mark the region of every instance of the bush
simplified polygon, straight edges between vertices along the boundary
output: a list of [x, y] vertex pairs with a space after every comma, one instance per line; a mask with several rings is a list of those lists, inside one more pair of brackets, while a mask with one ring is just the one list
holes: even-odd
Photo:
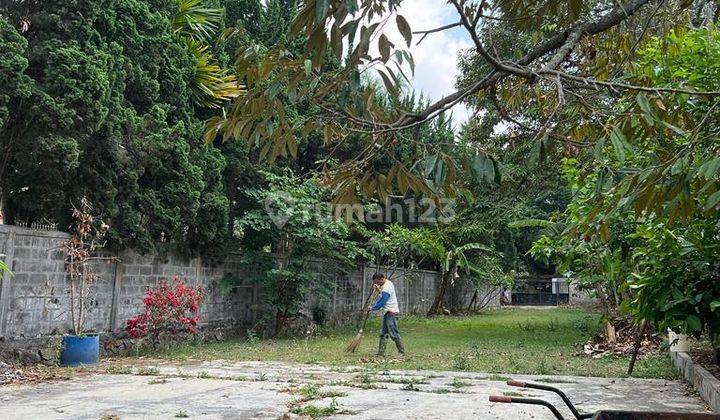
[[156, 288], [147, 290], [143, 301], [145, 308], [144, 313], [126, 320], [126, 330], [132, 338], [139, 338], [149, 335], [156, 338], [162, 333], [178, 334], [183, 333], [194, 334], [197, 330], [197, 325], [199, 321], [199, 306], [203, 298], [203, 291], [201, 287], [188, 286], [183, 279], [174, 275], [172, 285], [161, 281]]

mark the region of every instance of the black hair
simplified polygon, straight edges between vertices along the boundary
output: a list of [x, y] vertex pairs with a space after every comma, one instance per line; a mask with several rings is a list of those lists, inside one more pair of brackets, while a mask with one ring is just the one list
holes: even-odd
[[373, 281], [385, 278], [385, 275], [382, 273], [378, 273], [380, 272], [373, 274], [372, 279]]

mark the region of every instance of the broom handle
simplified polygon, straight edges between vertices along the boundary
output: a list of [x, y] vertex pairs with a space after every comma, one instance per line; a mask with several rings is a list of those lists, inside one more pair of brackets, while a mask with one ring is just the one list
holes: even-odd
[[364, 313], [365, 311], [364, 318], [364, 319], [362, 323], [361, 330], [364, 330], [365, 327], [370, 314], [367, 310], [367, 308], [372, 298], [372, 297], [375, 293], [375, 289], [373, 288], [372, 288], [370, 293], [366, 299], [363, 308]]
[[361, 331], [364, 331], [366, 325], [369, 318], [370, 312], [366, 312], [364, 319], [362, 324]]
[[374, 287], [371, 287], [370, 293], [369, 294], [366, 299], [364, 303], [363, 310], [365, 310], [369, 304], [372, 297], [375, 291]]

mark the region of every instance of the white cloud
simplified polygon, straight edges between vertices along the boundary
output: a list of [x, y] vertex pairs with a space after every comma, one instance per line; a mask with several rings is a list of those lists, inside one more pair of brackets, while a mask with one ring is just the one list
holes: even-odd
[[[415, 45], [421, 36], [414, 33], [412, 45], [410, 49], [416, 65], [416, 70], [413, 82], [413, 87], [418, 93], [422, 92], [427, 99], [436, 100], [454, 91], [454, 83], [458, 74], [457, 63], [458, 51], [471, 47], [471, 41], [465, 32], [460, 28], [429, 34], [420, 45]], [[432, 29], [457, 21], [457, 12], [445, 2], [437, 0], [406, 0], [401, 3], [398, 13], [404, 16], [414, 31]], [[468, 119], [469, 111], [463, 104], [457, 104], [451, 110], [455, 124], [457, 128]], [[395, 26], [394, 22], [390, 21], [385, 27], [384, 31], [388, 38], [398, 46], [405, 46], [404, 40]]]

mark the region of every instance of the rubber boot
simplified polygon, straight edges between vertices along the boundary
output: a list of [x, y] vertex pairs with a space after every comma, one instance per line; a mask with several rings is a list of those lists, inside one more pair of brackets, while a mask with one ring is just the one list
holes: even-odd
[[380, 336], [379, 345], [378, 349], [377, 356], [385, 356], [387, 341], [387, 337], [385, 336]]
[[398, 352], [398, 353], [400, 357], [404, 357], [405, 355], [405, 351], [404, 344], [401, 338], [396, 338], [398, 339], [394, 339]]

